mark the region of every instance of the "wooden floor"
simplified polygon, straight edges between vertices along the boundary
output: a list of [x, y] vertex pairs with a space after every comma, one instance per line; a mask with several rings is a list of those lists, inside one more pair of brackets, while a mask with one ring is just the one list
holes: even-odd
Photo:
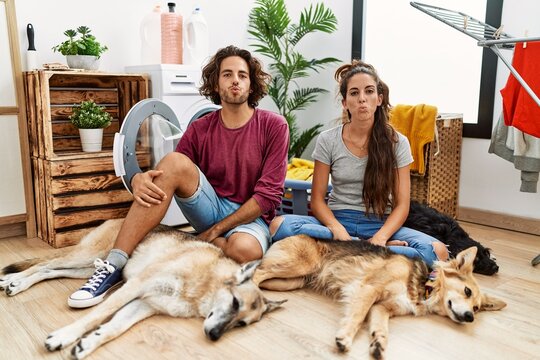
[[[459, 325], [446, 318], [432, 316], [419, 318], [407, 317], [390, 319], [390, 332], [387, 359], [475, 359], [540, 359], [540, 265], [534, 269], [529, 261], [540, 252], [540, 237], [470, 224], [462, 224], [472, 237], [493, 250], [500, 267], [500, 274], [491, 277], [478, 275], [478, 279], [484, 291], [502, 298], [509, 304], [503, 311], [480, 313], [472, 324]], [[90, 359], [326, 359], [368, 359], [368, 341], [365, 327], [357, 336], [352, 351], [345, 355], [336, 353], [333, 341], [339, 318], [339, 305], [323, 297], [308, 291], [296, 291], [285, 293], [268, 292], [267, 297], [274, 299], [289, 298], [284, 308], [273, 313], [256, 324], [226, 333], [222, 339], [214, 343], [204, 338], [201, 319], [176, 319], [158, 316], [143, 321], [119, 338], [107, 344], [92, 355]], [[66, 303], [67, 296], [82, 284], [81, 280], [60, 279], [43, 282], [14, 297], [0, 294], [0, 359], [69, 359], [68, 350], [52, 353], [46, 351], [43, 344], [48, 333], [75, 320], [89, 310], [71, 310]], [[40, 256], [50, 252], [50, 248], [37, 239], [11, 238], [0, 240], [0, 267], [25, 258]]]

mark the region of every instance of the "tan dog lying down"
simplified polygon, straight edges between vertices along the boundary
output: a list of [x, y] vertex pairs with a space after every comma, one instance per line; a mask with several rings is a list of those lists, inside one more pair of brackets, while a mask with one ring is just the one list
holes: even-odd
[[[261, 319], [262, 315], [280, 306], [284, 301], [267, 301], [261, 290], [250, 280], [259, 261], [248, 263], [242, 267], [224, 255], [222, 251], [214, 245], [197, 240], [194, 236], [160, 225], [146, 236], [136, 249], [123, 271], [125, 284], [102, 303], [77, 321], [51, 333], [45, 341], [45, 346], [51, 351], [64, 348], [77, 341], [71, 352], [73, 357], [79, 359], [85, 357], [105, 343], [119, 336], [136, 323], [155, 314], [165, 314], [175, 317], [204, 317], [204, 333], [210, 340], [218, 340], [225, 331], [234, 327], [248, 325]], [[123, 220], [109, 220], [91, 232], [69, 251], [62, 250], [62, 255], [45, 259], [33, 259], [9, 265], [3, 269], [3, 273], [10, 273], [0, 278], [0, 287], [4, 288], [7, 294], [12, 296], [45, 279], [64, 277], [87, 278], [94, 272], [93, 260], [97, 258], [104, 258], [112, 247]]]
[[504, 302], [481, 293], [472, 273], [477, 248], [472, 247], [459, 253], [456, 258], [448, 262], [437, 262], [431, 275], [422, 261], [391, 253], [386, 248], [372, 245], [366, 241], [322, 241], [301, 235], [287, 238], [272, 245], [254, 274], [253, 281], [262, 288], [282, 291], [308, 287], [336, 298], [343, 304], [344, 312], [335, 340], [337, 346], [340, 351], [348, 351], [357, 332], [367, 316], [369, 325], [370, 353], [373, 358], [382, 359], [387, 345], [389, 317], [412, 314], [416, 315], [435, 314], [446, 316], [458, 323], [473, 322], [476, 312], [484, 310], [498, 310], [506, 306]]

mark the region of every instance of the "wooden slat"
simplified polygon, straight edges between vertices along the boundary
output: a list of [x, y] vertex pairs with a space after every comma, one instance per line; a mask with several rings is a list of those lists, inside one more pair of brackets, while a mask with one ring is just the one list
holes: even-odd
[[[17, 222], [19, 223], [7, 224], [0, 224], [0, 239], [19, 236], [25, 236], [27, 232], [26, 230], [26, 226], [25, 222]], [[25, 218], [26, 220], [26, 215]]]
[[[51, 108], [51, 118], [52, 119], [54, 124], [54, 120], [68, 120], [70, 115], [72, 115], [73, 110], [72, 112], [73, 107], [71, 106], [55, 106]], [[118, 107], [116, 106], [106, 106], [105, 109], [111, 116], [117, 120], [118, 116]]]
[[49, 76], [45, 73], [40, 71], [39, 74], [41, 87], [40, 92], [40, 102], [38, 105], [41, 112], [38, 116], [38, 130], [40, 134], [39, 144], [40, 146], [40, 157], [46, 158], [50, 158], [54, 156], [53, 140], [51, 135], [52, 133], [52, 125], [50, 121], [50, 98], [48, 88], [49, 90]]
[[[81, 174], [96, 172], [110, 172], [114, 171], [114, 166], [111, 153], [109, 152], [102, 152], [100, 153], [88, 153], [84, 154], [87, 157], [83, 157], [83, 154], [58, 160], [50, 161], [51, 173], [53, 177]], [[141, 168], [146, 168], [150, 166], [150, 153], [137, 153], [137, 157]]]
[[118, 208], [102, 208], [76, 212], [72, 212], [64, 214], [57, 214], [54, 218], [54, 228], [56, 229], [68, 227], [77, 226], [88, 224], [98, 221], [102, 221], [110, 219], [121, 218], [126, 216], [129, 210], [129, 206]]
[[511, 215], [484, 210], [464, 207], [460, 207], [458, 218], [459, 220], [508, 230], [521, 232], [540, 236], [540, 222], [538, 219]]
[[80, 72], [66, 72], [44, 71], [49, 78], [50, 86], [53, 87], [86, 87], [90, 88], [94, 87], [105, 88], [117, 88], [119, 79], [128, 80], [139, 80], [146, 77], [139, 74], [115, 74]]
[[53, 180], [51, 186], [51, 194], [55, 195], [72, 192], [80, 192], [87, 191], [104, 190], [113, 188], [116, 186], [121, 186], [122, 180], [113, 174], [104, 174], [106, 175], [87, 176], [70, 179], [64, 179], [62, 178]]
[[93, 100], [96, 104], [118, 104], [118, 95], [116, 89], [112, 90], [95, 90], [91, 89], [87, 90], [57, 90], [51, 89], [49, 93], [50, 97], [50, 105], [78, 104], [83, 101]]
[[83, 236], [84, 236], [96, 227], [89, 227], [85, 228], [60, 232], [55, 232], [54, 239], [54, 243], [52, 244], [55, 248], [59, 248], [74, 245], [79, 243]]
[[[64, 151], [70, 151], [77, 150], [81, 151], [82, 149], [81, 141], [79, 136], [73, 136], [75, 137], [55, 138], [53, 140], [53, 144], [56, 155]], [[102, 141], [102, 150], [112, 150], [114, 141], [114, 134], [104, 134]]]
[[105, 204], [116, 204], [130, 202], [134, 199], [132, 196], [126, 189], [117, 189], [119, 190], [114, 190], [102, 192], [96, 192], [72, 195], [68, 196], [58, 196], [53, 198], [53, 211], [61, 209], [79, 207], [84, 207], [97, 206]]
[[[53, 137], [59, 138], [57, 137], [75, 136], [79, 137], [79, 129], [74, 126], [68, 119], [63, 121], [53, 121], [52, 125]], [[108, 127], [104, 128], [104, 134], [110, 135], [111, 133], [114, 137], [114, 133], [119, 132], [119, 124], [118, 119], [114, 119]]]
[[35, 157], [39, 156], [38, 141], [37, 123], [36, 116], [36, 94], [35, 73], [26, 73], [24, 77], [23, 76], [24, 84], [25, 96], [27, 104], [26, 106], [27, 124], [28, 130], [29, 150], [31, 156]]
[[26, 214], [16, 214], [18, 215], [13, 215], [0, 217], [0, 225], [6, 225], [18, 223], [24, 223], [26, 220]]
[[17, 107], [4, 106], [0, 106], [0, 115], [18, 115], [19, 113], [19, 108]]

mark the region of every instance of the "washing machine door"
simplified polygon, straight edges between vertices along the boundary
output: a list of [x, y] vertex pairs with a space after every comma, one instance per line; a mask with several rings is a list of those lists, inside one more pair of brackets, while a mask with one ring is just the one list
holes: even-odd
[[168, 153], [173, 151], [183, 132], [174, 111], [166, 104], [159, 100], [150, 98], [140, 101], [130, 109], [123, 122], [119, 132], [115, 134], [113, 149], [113, 160], [116, 175], [120, 177], [128, 190], [132, 193], [131, 180], [134, 175], [143, 171], [154, 168], [161, 159]]

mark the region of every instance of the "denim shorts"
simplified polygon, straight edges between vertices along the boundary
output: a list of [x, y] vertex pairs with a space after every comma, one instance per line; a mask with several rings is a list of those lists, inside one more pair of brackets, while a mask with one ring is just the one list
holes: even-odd
[[[242, 205], [218, 196], [212, 186], [208, 181], [203, 173], [199, 170], [199, 186], [193, 195], [187, 198], [181, 198], [175, 195], [176, 202], [191, 226], [199, 233], [203, 232], [237, 210]], [[260, 217], [250, 223], [240, 225], [230, 230], [223, 235], [226, 239], [236, 232], [248, 233], [257, 239], [261, 246], [263, 253], [268, 249], [270, 241], [270, 236], [268, 224]]]
[[[395, 253], [401, 254], [411, 258], [421, 258], [427, 265], [431, 267], [434, 261], [438, 260], [437, 256], [434, 251], [432, 243], [440, 241], [432, 237], [419, 231], [405, 227], [401, 227], [392, 235], [391, 240], [402, 240], [407, 242], [409, 246], [388, 246], [389, 250]], [[329, 229], [312, 216], [292, 215], [284, 215], [284, 220], [276, 231], [272, 236], [272, 241], [277, 241], [289, 236], [303, 234], [322, 239], [333, 239], [333, 234]], [[370, 239], [384, 224], [385, 218], [381, 219], [374, 215], [366, 216], [363, 211], [351, 210], [332, 210], [336, 220], [342, 224], [353, 239]]]

